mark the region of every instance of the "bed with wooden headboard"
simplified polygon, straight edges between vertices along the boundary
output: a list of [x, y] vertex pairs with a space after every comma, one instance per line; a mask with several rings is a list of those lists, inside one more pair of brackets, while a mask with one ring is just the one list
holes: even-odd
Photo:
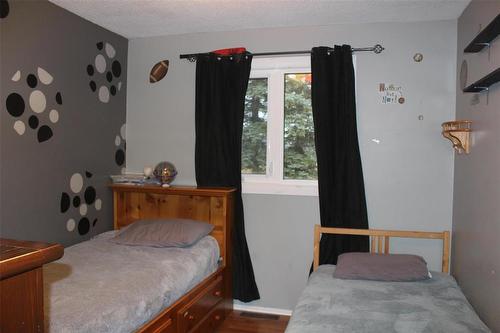
[[[316, 225], [314, 231], [313, 272], [310, 276], [307, 285], [299, 299], [285, 333], [321, 333], [364, 332], [369, 333], [404, 332], [490, 332], [471, 307], [453, 277], [449, 275], [449, 256], [450, 236], [448, 231], [438, 232], [379, 230], [336, 228], [329, 228]], [[390, 238], [409, 238], [434, 239], [442, 242], [442, 259], [441, 272], [432, 272], [432, 276], [426, 276], [420, 279], [407, 281], [378, 279], [373, 276], [351, 278], [335, 277], [336, 265], [319, 264], [320, 244], [321, 234], [366, 236], [370, 238], [370, 252], [385, 255], [390, 253]]]
[[197, 220], [207, 222], [215, 226], [211, 234], [217, 241], [220, 248], [221, 261], [218, 270], [208, 277], [138, 330], [138, 332], [165, 332], [169, 333], [206, 332], [213, 332], [217, 326], [221, 323], [232, 309], [231, 232], [231, 228], [233, 217], [233, 197], [234, 189], [228, 188], [164, 187], [115, 184], [111, 186], [113, 191], [114, 213], [114, 228], [119, 229], [141, 219], [178, 218]]

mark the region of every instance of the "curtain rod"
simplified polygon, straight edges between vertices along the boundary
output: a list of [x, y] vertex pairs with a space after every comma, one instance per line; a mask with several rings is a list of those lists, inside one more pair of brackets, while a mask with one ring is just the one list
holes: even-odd
[[[290, 51], [274, 52], [252, 53], [253, 57], [264, 56], [288, 55], [308, 54], [312, 54], [310, 50], [305, 51]], [[381, 44], [377, 44], [372, 47], [356, 48], [352, 48], [352, 52], [362, 52], [369, 51], [373, 52], [377, 54], [381, 53], [385, 48], [380, 45]], [[210, 53], [196, 53], [194, 54], [181, 54], [179, 59], [187, 59], [191, 62], [194, 62], [198, 56], [207, 55]], [[334, 50], [331, 47], [330, 50]]]

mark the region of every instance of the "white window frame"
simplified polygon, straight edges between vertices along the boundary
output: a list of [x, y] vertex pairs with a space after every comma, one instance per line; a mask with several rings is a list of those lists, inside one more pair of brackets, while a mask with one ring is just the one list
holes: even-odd
[[310, 56], [295, 56], [291, 57], [283, 57], [253, 58], [250, 79], [264, 78], [268, 78], [268, 101], [267, 124], [266, 170], [266, 175], [248, 174], [242, 174], [242, 193], [316, 196], [318, 195], [318, 185], [317, 180], [297, 180], [283, 179], [284, 147], [284, 139], [283, 135], [284, 125], [284, 74], [289, 73], [310, 73]]

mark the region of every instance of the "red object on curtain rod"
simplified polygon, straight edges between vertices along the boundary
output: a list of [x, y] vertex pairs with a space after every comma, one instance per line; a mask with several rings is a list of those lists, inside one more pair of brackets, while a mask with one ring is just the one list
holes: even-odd
[[246, 52], [246, 48], [242, 47], [237, 47], [239, 48], [230, 48], [215, 50], [210, 53], [214, 53], [222, 56], [228, 56], [238, 54], [243, 54]]

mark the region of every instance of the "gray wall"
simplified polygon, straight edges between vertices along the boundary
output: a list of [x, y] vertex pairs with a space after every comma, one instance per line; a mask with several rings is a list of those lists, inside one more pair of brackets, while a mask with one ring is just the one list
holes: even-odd
[[[463, 155], [455, 157], [455, 170], [453, 212], [452, 273], [456, 278], [463, 291], [486, 324], [495, 332], [500, 332], [500, 247], [497, 242], [500, 232], [500, 101], [500, 84], [491, 87], [489, 94], [484, 93], [480, 94], [463, 93], [460, 84], [460, 80], [457, 80], [457, 119], [468, 119], [473, 121], [472, 147], [470, 155]], [[459, 78], [463, 60], [467, 62], [468, 71], [467, 86], [500, 66], [500, 40], [496, 40], [490, 48], [476, 54], [464, 54], [463, 50], [479, 31], [481, 25], [483, 29], [500, 11], [500, 1], [478, 1], [474, 0], [466, 9], [458, 21], [457, 73]]]
[[[117, 146], [115, 140], [125, 122], [127, 51], [128, 40], [108, 31], [46, 1], [9, 1], [10, 10], [7, 16], [0, 19], [0, 64], [1, 86], [0, 139], [1, 143], [0, 160], [0, 233], [2, 237], [57, 242], [67, 245], [87, 239], [91, 236], [112, 228], [112, 203], [110, 191], [106, 188], [109, 174], [118, 173], [124, 165], [120, 166], [114, 159], [117, 152], [125, 149], [122, 136]], [[111, 82], [95, 70], [95, 60], [98, 54], [106, 73], [111, 70]], [[115, 95], [110, 94], [109, 101], [103, 93], [113, 85], [117, 89]], [[91, 77], [86, 70], [90, 63], [95, 73]], [[95, 82], [97, 91], [93, 92], [90, 87], [90, 80]], [[42, 72], [37, 69], [41, 68], [52, 76], [52, 81]], [[117, 63], [111, 68], [114, 61], [120, 62], [121, 70], [119, 74]], [[73, 201], [76, 196], [81, 200], [74, 207]], [[101, 51], [96, 45], [103, 42]], [[102, 90], [100, 99], [98, 93], [102, 85]], [[57, 102], [57, 92], [61, 97]], [[68, 198], [71, 202], [67, 208]]]
[[[179, 54], [206, 51], [227, 47], [244, 46], [254, 52], [309, 49], [313, 46], [346, 43], [359, 47], [381, 43], [386, 49], [382, 54], [362, 53], [356, 55], [359, 138], [363, 163], [370, 223], [370, 227], [415, 230], [451, 230], [453, 180], [453, 152], [450, 144], [441, 137], [440, 130], [441, 123], [454, 118], [455, 108], [456, 57], [456, 20], [440, 22], [340, 25], [318, 27], [254, 30], [235, 32], [206, 33], [136, 39], [129, 41], [127, 109], [128, 142], [127, 170], [141, 172], [144, 165], [153, 165], [162, 159], [174, 162], [180, 172], [175, 184], [194, 184], [194, 142], [195, 64], [179, 59]], [[251, 304], [256, 306], [292, 309], [306, 282], [312, 257], [312, 239], [313, 225], [319, 222], [318, 199], [313, 197], [246, 194], [244, 198], [247, 236], [262, 299]], [[419, 253], [427, 258], [432, 268], [438, 269], [441, 253], [439, 242], [411, 241], [393, 242], [395, 251]], [[392, 83], [403, 86], [406, 104], [382, 105], [378, 91], [379, 83]], [[150, 84], [147, 79], [151, 68], [158, 60], [170, 59], [170, 68], [166, 77], [158, 83]], [[412, 58], [417, 51], [425, 56], [421, 63], [414, 62]]]

